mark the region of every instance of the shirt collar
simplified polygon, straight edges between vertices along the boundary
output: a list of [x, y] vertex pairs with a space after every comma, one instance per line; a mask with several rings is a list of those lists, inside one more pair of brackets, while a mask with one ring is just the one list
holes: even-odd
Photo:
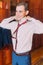
[[30, 22], [32, 19], [33, 18], [28, 18], [28, 19], [26, 17], [22, 18], [19, 22], [19, 24], [21, 24], [26, 21]]

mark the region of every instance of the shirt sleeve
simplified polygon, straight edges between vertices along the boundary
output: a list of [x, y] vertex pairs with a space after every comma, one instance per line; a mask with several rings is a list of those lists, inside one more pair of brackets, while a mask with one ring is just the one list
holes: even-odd
[[8, 24], [7, 19], [6, 19], [2, 20], [2, 22], [0, 23], [0, 27], [6, 28], [7, 22]]
[[10, 29], [10, 25], [9, 24], [11, 23], [8, 23], [14, 19], [14, 17], [8, 17], [10, 18], [3, 19], [1, 23], [0, 22], [0, 27], [1, 27], [5, 28]]
[[41, 21], [34, 19], [33, 23], [34, 21], [33, 25], [34, 23], [35, 33], [39, 34], [43, 34], [43, 23]]

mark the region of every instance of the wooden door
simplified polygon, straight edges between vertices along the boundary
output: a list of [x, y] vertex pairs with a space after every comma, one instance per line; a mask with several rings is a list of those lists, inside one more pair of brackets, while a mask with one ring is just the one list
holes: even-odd
[[40, 12], [40, 19], [43, 23], [43, 0], [41, 0]]
[[30, 0], [29, 8], [30, 12], [30, 16], [31, 16], [42, 21], [43, 21], [43, 0]]

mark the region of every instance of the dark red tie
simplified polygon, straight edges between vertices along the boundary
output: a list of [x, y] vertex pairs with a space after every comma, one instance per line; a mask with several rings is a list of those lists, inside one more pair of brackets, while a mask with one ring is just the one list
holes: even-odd
[[16, 31], [16, 41], [15, 50], [17, 47], [17, 35], [19, 27], [24, 24], [28, 22], [26, 21], [21, 24], [18, 23], [17, 29], [13, 32], [15, 33]]
[[20, 27], [19, 22], [16, 30], [16, 41], [15, 50], [17, 46], [17, 38], [18, 28]]

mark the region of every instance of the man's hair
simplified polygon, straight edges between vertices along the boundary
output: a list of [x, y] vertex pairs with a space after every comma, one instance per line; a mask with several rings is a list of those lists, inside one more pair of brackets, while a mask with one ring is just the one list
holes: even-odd
[[29, 6], [28, 2], [19, 2], [16, 6], [16, 7], [19, 6], [23, 5], [25, 8], [25, 10], [29, 10]]

